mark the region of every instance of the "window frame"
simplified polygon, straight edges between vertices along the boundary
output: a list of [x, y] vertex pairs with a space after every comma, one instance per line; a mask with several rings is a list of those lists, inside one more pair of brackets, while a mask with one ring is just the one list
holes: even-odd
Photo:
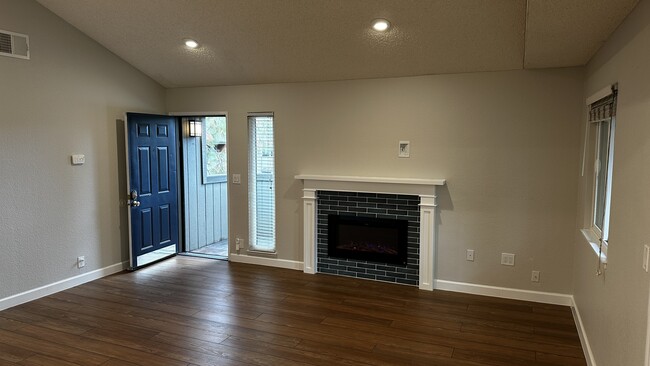
[[[277, 216], [276, 163], [275, 118], [273, 112], [265, 112], [263, 113], [249, 113], [247, 117], [249, 150], [248, 153], [248, 193], [249, 203], [248, 207], [249, 227], [249, 241], [248, 252], [270, 255], [277, 255]], [[270, 173], [261, 173], [264, 175], [271, 174], [273, 204], [272, 225], [272, 241], [273, 247], [269, 249], [263, 247], [257, 246], [257, 175], [257, 154], [258, 150], [257, 143], [253, 144], [254, 135], [252, 134], [253, 124], [257, 124], [257, 118], [271, 118], [272, 149], [273, 171]], [[260, 153], [264, 156], [264, 150]], [[269, 149], [265, 147], [263, 150]]]
[[[594, 168], [593, 179], [591, 213], [591, 225], [590, 229], [595, 233], [597, 238], [602, 240], [607, 244], [609, 227], [611, 202], [611, 187], [613, 164], [613, 153], [615, 122], [615, 117], [612, 117], [607, 120], [603, 120], [590, 123], [597, 124], [596, 142], [594, 150]], [[604, 165], [606, 168], [605, 176], [603, 182], [605, 186], [602, 195], [599, 194], [599, 178], [602, 174], [599, 162], [603, 160], [603, 156], [599, 156], [601, 152], [604, 152], [604, 157], [608, 162]], [[607, 130], [607, 146], [606, 150], [601, 150], [600, 145], [602, 141], [600, 138], [601, 131], [606, 126]], [[600, 201], [602, 201], [602, 228], [598, 224], [599, 219], [598, 208]]]
[[228, 172], [228, 157], [226, 152], [226, 170], [223, 174], [215, 175], [208, 175], [207, 166], [208, 161], [207, 152], [207, 118], [223, 117], [225, 119], [226, 129], [225, 133], [226, 137], [226, 147], [227, 145], [228, 135], [227, 131], [228, 127], [228, 119], [226, 115], [213, 115], [202, 117], [200, 118], [202, 126], [201, 137], [201, 160], [202, 178], [202, 182], [204, 185], [209, 184], [222, 183], [227, 182]]
[[[585, 158], [590, 154], [593, 158], [593, 170], [590, 175], [591, 182], [588, 203], [588, 218], [581, 232], [599, 258], [599, 263], [607, 264], [607, 255], [609, 243], [609, 230], [611, 215], [611, 197], [614, 163], [614, 155], [616, 120], [617, 84], [597, 92], [594, 96], [587, 99], [590, 114], [587, 121], [585, 135], [585, 144], [583, 154], [583, 162], [582, 175], [585, 175], [585, 163], [589, 160]], [[592, 119], [591, 112], [605, 104], [611, 104], [610, 115], [602, 118]], [[604, 158], [608, 162], [604, 165], [606, 169], [604, 180], [600, 182], [606, 185], [599, 195], [599, 177], [602, 172], [599, 164]], [[607, 149], [601, 149], [601, 133], [605, 125], [608, 130]], [[602, 205], [602, 227], [598, 226], [599, 216], [598, 209], [599, 201]], [[590, 138], [590, 131], [596, 129], [595, 137]], [[610, 97], [611, 101], [607, 102]]]

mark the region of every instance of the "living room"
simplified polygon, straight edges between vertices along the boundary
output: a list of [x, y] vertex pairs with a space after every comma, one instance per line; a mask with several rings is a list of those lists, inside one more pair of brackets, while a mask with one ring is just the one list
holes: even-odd
[[[298, 57], [305, 68], [285, 68], [275, 60], [272, 64], [280, 71], [249, 80], [210, 82], [195, 78], [188, 85], [143, 71], [47, 9], [57, 1], [0, 0], [0, 29], [30, 35], [30, 60], [0, 57], [2, 110], [0, 141], [1, 200], [0, 231], [5, 254], [0, 261], [0, 310], [123, 270], [129, 255], [129, 242], [123, 128], [118, 122], [126, 112], [165, 114], [228, 112], [228, 173], [242, 175], [242, 184], [228, 184], [229, 239], [239, 237], [249, 242], [249, 194], [246, 183], [249, 162], [247, 118], [251, 112], [273, 112], [275, 141], [276, 252], [272, 256], [250, 253], [230, 240], [230, 260], [303, 270], [304, 256], [304, 182], [295, 176], [314, 176], [446, 180], [436, 188], [434, 288], [535, 301], [572, 306], [588, 365], [647, 365], [649, 275], [643, 266], [650, 203], [646, 195], [650, 98], [650, 3], [645, 1], [608, 4], [621, 12], [620, 19], [584, 62], [568, 67], [525, 67], [523, 43], [512, 51], [504, 37], [482, 47], [493, 51], [476, 51], [446, 62], [468, 68], [434, 72], [416, 71], [401, 76], [377, 69], [375, 77], [354, 77], [366, 70], [345, 65], [344, 55], [317, 79], [295, 80], [286, 75], [320, 72], [307, 66], [314, 60]], [[587, 99], [617, 84], [615, 149], [611, 182], [611, 208], [607, 257], [604, 261], [581, 232], [590, 221], [593, 180], [586, 162]], [[369, 57], [388, 57], [391, 62], [407, 62], [418, 53], [402, 54], [371, 46]], [[515, 66], [504, 64], [487, 71], [476, 69], [498, 56], [519, 58]], [[187, 57], [211, 68], [228, 54], [208, 54], [207, 61], [196, 52]], [[530, 12], [539, 1], [523, 1], [502, 6]], [[516, 253], [514, 267], [501, 265], [501, 253]], [[85, 165], [70, 165], [70, 154], [85, 153]], [[399, 158], [399, 141], [409, 141], [409, 158]], [[77, 256], [85, 255], [86, 267], [77, 268]], [[555, 26], [560, 37], [575, 30]], [[300, 47], [302, 39], [297, 36], [286, 47]], [[335, 46], [321, 43], [322, 53], [331, 53]], [[257, 74], [243, 67], [226, 72]], [[192, 78], [191, 71], [178, 66], [178, 73]], [[539, 272], [539, 282], [531, 282], [531, 271]], [[548, 59], [560, 59], [564, 52], [555, 52]], [[392, 27], [407, 29], [394, 18]], [[467, 250], [473, 250], [473, 261], [467, 260]], [[513, 31], [515, 41], [525, 36]]]

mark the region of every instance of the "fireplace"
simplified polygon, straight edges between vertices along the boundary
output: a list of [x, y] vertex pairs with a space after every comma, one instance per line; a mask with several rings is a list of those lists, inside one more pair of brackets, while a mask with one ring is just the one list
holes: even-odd
[[419, 209], [420, 197], [413, 195], [406, 195], [320, 190], [317, 195], [317, 272], [322, 273], [418, 286], [419, 272], [419, 238], [420, 222]]
[[407, 265], [408, 221], [404, 220], [329, 214], [328, 219], [328, 255], [333, 258], [352, 259], [365, 261], [403, 265]]
[[[324, 273], [398, 283], [415, 285], [424, 290], [434, 290], [436, 225], [436, 187], [445, 185], [445, 179], [433, 179], [315, 175], [301, 174], [294, 177], [303, 182], [303, 244], [304, 254], [303, 269], [306, 274]], [[329, 214], [340, 214], [356, 216], [373, 216], [379, 218], [405, 219], [409, 221], [407, 265], [382, 264], [351, 259], [347, 260], [328, 257], [327, 223]], [[401, 203], [406, 198], [406, 207]], [[345, 195], [348, 199], [341, 199]]]

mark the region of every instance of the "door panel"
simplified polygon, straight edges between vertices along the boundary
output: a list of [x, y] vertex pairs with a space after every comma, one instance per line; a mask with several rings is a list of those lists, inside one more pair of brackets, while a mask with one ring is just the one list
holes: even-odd
[[177, 150], [176, 131], [176, 119], [169, 116], [127, 113], [127, 133], [129, 192], [137, 192], [137, 198], [134, 194], [129, 201], [131, 245], [130, 244], [131, 268], [134, 269], [178, 252], [179, 228], [176, 154]]

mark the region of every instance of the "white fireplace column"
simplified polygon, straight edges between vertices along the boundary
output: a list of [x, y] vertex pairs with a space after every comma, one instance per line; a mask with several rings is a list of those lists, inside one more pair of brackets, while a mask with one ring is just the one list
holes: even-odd
[[445, 184], [445, 179], [434, 179], [430, 180], [420, 179], [352, 177], [331, 176], [299, 175], [294, 178], [304, 180], [303, 197], [304, 257], [304, 273], [315, 274], [317, 271], [317, 190], [390, 194], [417, 195], [420, 199], [420, 238], [419, 279], [419, 288], [423, 290], [433, 290], [434, 286], [436, 242], [436, 223], [435, 219], [436, 199], [436, 186]]
[[420, 234], [419, 238], [420, 242], [419, 275], [419, 288], [423, 290], [434, 290], [434, 270], [436, 249], [435, 244], [436, 235], [435, 216], [436, 200], [437, 196], [433, 195], [420, 195]]
[[314, 274], [317, 272], [317, 211], [316, 189], [308, 189], [303, 189], [304, 244], [304, 260], [303, 269], [305, 273]]

